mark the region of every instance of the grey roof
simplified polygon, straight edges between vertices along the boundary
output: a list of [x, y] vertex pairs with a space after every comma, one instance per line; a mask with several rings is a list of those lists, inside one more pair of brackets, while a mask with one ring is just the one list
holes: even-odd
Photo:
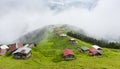
[[71, 40], [76, 40], [73, 38], [71, 38]]
[[68, 35], [64, 34], [60, 34], [60, 36], [63, 36], [64, 37]]
[[20, 47], [22, 48], [18, 48], [17, 50], [12, 53], [13, 54], [20, 52], [23, 50], [25, 50], [24, 54], [25, 53], [29, 53], [31, 50], [31, 48], [25, 47]]
[[93, 45], [92, 47], [96, 49], [100, 49], [99, 48], [101, 49], [101, 47], [97, 45]]

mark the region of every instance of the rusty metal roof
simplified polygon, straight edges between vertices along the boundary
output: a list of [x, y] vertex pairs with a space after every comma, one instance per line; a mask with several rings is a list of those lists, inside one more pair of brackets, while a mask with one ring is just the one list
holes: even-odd
[[65, 56], [70, 55], [74, 55], [73, 51], [69, 49], [65, 49], [63, 55]]
[[26, 47], [23, 47], [19, 48], [11, 54], [19, 53], [17, 52], [26, 54], [29, 53], [31, 50], [31, 48]]

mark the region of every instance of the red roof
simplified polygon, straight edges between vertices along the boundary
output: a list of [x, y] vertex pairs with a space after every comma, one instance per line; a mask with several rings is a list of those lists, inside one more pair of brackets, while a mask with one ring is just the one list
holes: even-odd
[[12, 44], [9, 49], [10, 52], [12, 52], [21, 47], [23, 47], [23, 44], [21, 43], [14, 43], [16, 44]]
[[65, 56], [70, 55], [74, 55], [73, 51], [69, 49], [65, 49], [63, 55]]
[[92, 48], [89, 49], [90, 52], [92, 52], [96, 50], [96, 49], [92, 47]]
[[89, 49], [89, 52], [93, 54], [93, 55], [99, 53], [96, 49], [92, 47], [92, 48]]

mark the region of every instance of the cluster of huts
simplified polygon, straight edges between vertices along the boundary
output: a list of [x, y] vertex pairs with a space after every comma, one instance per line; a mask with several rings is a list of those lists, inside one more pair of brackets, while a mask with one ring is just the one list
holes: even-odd
[[[94, 45], [90, 48], [86, 47], [88, 46], [77, 47], [77, 50], [83, 53], [87, 53], [91, 56], [101, 56], [102, 54], [102, 48], [101, 47], [97, 45]], [[64, 59], [66, 60], [70, 60], [75, 58], [75, 55], [73, 51], [69, 49], [65, 49], [63, 52]], [[61, 31], [56, 28], [54, 28], [54, 33], [59, 36], [62, 37], [67, 37], [67, 35], [62, 33]], [[74, 45], [78, 44], [77, 40], [73, 38], [71, 38], [70, 37], [69, 42]]]
[[[30, 57], [31, 55], [31, 48], [35, 47], [36, 45], [32, 43], [27, 44], [19, 43], [14, 43], [16, 44], [4, 45], [0, 45], [0, 55], [3, 55], [7, 53], [5, 52], [9, 52], [12, 56], [13, 54], [14, 58], [24, 59]], [[77, 47], [77, 50], [83, 53], [87, 53], [92, 56], [101, 56], [102, 54], [102, 48], [101, 47], [97, 45], [93, 45], [91, 48], [85, 47], [87, 46]], [[75, 55], [73, 51], [70, 49], [65, 49], [63, 52], [63, 56], [65, 60], [68, 60], [75, 59]], [[55, 34], [63, 38], [66, 37], [67, 37], [67, 35], [62, 33], [63, 32], [58, 31], [57, 27], [56, 29], [55, 27], [54, 32]], [[78, 44], [77, 40], [73, 39], [75, 38], [71, 38], [70, 37], [69, 42], [74, 45]]]
[[[79, 48], [80, 47], [77, 48], [80, 52], [85, 53], [87, 53], [91, 56], [95, 56], [100, 57], [102, 54], [102, 48], [97, 45], [94, 45], [90, 48], [89, 48], [85, 46], [83, 46]], [[67, 60], [75, 59], [75, 55], [73, 51], [70, 49], [65, 49], [63, 52], [64, 59]]]
[[54, 33], [59, 36], [62, 37], [68, 37], [66, 36], [68, 35], [61, 33], [65, 31], [63, 30], [59, 30], [58, 28], [54, 28]]
[[90, 48], [89, 48], [85, 46], [81, 47], [80, 51], [83, 52], [85, 52], [92, 56], [101, 56], [102, 54], [102, 48], [101, 47], [97, 45], [94, 45]]
[[31, 48], [35, 46], [35, 44], [29, 43], [29, 44], [15, 43], [16, 44], [4, 45], [0, 45], [0, 55], [3, 55], [7, 53], [8, 51], [9, 54], [14, 56], [14, 58], [24, 59], [30, 57], [31, 53]]

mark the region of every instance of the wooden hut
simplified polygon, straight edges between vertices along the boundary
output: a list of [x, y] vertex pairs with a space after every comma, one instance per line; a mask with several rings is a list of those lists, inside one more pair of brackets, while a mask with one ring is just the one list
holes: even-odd
[[21, 43], [14, 43], [16, 44], [12, 44], [9, 48], [9, 52], [11, 53], [18, 49], [19, 48], [23, 47], [23, 44]]
[[100, 51], [95, 49], [95, 47], [94, 49], [93, 47], [89, 49], [89, 54], [92, 56], [101, 56], [102, 55]]
[[58, 31], [56, 31], [55, 34], [59, 36], [61, 33]]
[[85, 46], [82, 46], [81, 48], [80, 46], [81, 52], [88, 52], [89, 50], [89, 48]]
[[65, 38], [63, 37], [67, 37], [67, 35], [65, 34], [61, 34], [58, 36]]
[[1, 45], [0, 48], [0, 55], [4, 55], [7, 51], [9, 48], [7, 45]]
[[75, 45], [79, 43], [73, 38], [72, 37], [69, 41], [73, 44], [75, 44]]
[[7, 51], [6, 49], [0, 49], [0, 55], [4, 55]]
[[69, 49], [65, 49], [63, 53], [64, 59], [66, 60], [70, 60], [74, 59], [74, 55], [73, 51]]
[[31, 53], [31, 49], [27, 47], [22, 47], [18, 49], [11, 54], [15, 57], [14, 58], [20, 59], [24, 59], [30, 57]]

